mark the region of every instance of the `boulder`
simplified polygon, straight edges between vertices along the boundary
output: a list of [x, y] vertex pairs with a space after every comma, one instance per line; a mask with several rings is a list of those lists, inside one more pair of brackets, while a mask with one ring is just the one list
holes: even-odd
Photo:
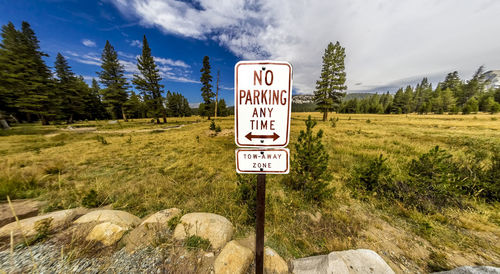
[[121, 226], [110, 222], [105, 222], [97, 225], [93, 228], [87, 236], [85, 240], [92, 241], [99, 241], [104, 245], [109, 246], [114, 244], [121, 239], [123, 235], [128, 229], [128, 227]]
[[380, 256], [374, 251], [363, 249], [359, 249], [357, 250], [352, 250], [333, 252], [329, 254], [298, 259], [292, 261], [292, 272], [297, 274], [302, 273], [347, 273], [395, 273]]
[[146, 218], [141, 224], [131, 231], [125, 235], [124, 239], [125, 247], [128, 252], [133, 252], [133, 251], [147, 246], [154, 243], [158, 243], [162, 241], [167, 237], [171, 238], [171, 233], [168, 227], [168, 222], [173, 218], [181, 215], [181, 210], [176, 208], [171, 208], [157, 212]]
[[141, 225], [152, 224], [167, 225], [169, 221], [173, 218], [181, 215], [181, 210], [177, 208], [169, 208], [171, 209], [167, 209], [159, 211], [148, 217], [141, 223]]
[[488, 266], [463, 266], [448, 271], [436, 272], [433, 273], [448, 274], [500, 274], [500, 268], [496, 267]]
[[142, 221], [137, 217], [127, 212], [118, 210], [110, 210], [104, 209], [106, 210], [100, 210], [92, 211], [84, 215], [77, 219], [74, 223], [79, 224], [87, 223], [92, 222], [108, 222], [125, 227], [129, 229], [136, 226]]
[[21, 231], [17, 222], [12, 222], [0, 228], [0, 238], [6, 237], [10, 236], [11, 230], [14, 236], [22, 235], [21, 232], [28, 237], [32, 236], [37, 235], [36, 224], [46, 219], [52, 219], [50, 222], [50, 230], [52, 231], [63, 227], [69, 224], [77, 217], [82, 215], [87, 210], [80, 208], [75, 208], [77, 209], [72, 209], [57, 211], [42, 215], [21, 220], [19, 220]]
[[215, 274], [232, 274], [245, 273], [252, 262], [253, 258], [253, 252], [249, 249], [241, 245], [237, 242], [233, 240], [226, 244], [217, 257], [214, 263], [214, 268]]
[[180, 218], [180, 222], [176, 227], [174, 231], [174, 238], [178, 240], [183, 240], [188, 236], [195, 235], [209, 240], [213, 249], [218, 249], [224, 246], [224, 244], [230, 240], [233, 234], [233, 227], [230, 221], [224, 217], [216, 214], [208, 213], [189, 213]]
[[278, 253], [269, 247], [265, 247], [264, 252], [264, 273], [271, 274], [284, 274], [289, 273], [288, 270], [288, 266], [287, 264], [281, 257]]
[[[38, 215], [39, 209], [46, 204], [46, 202], [31, 200], [13, 200], [11, 204], [18, 219], [23, 219], [34, 216]], [[0, 227], [15, 221], [15, 218], [12, 212], [11, 206], [7, 203], [2, 203], [4, 204], [0, 204]]]

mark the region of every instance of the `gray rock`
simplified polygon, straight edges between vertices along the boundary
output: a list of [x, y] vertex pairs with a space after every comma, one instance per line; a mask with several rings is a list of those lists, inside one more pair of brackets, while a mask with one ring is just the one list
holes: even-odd
[[[28, 200], [15, 200], [11, 202], [11, 204], [17, 217], [20, 219], [31, 217], [38, 215], [40, 206], [41, 207], [47, 204], [44, 202], [27, 199]], [[11, 207], [8, 203], [0, 204], [0, 227], [1, 227], [7, 224], [15, 221], [15, 217], [13, 216]]]
[[433, 273], [448, 274], [500, 274], [500, 268], [496, 267], [488, 266], [463, 266], [448, 271], [436, 272]]
[[382, 258], [375, 251], [364, 249], [359, 249], [357, 250], [351, 250], [335, 252], [331, 252], [330, 254], [297, 259], [292, 261], [292, 272], [297, 274], [314, 273], [322, 273], [326, 274], [337, 273], [344, 273], [348, 274], [359, 273], [395, 273]]

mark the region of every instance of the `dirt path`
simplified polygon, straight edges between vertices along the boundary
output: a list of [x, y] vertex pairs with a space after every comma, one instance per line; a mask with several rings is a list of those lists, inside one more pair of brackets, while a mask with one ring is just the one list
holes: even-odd
[[[90, 132], [100, 134], [109, 134], [120, 133], [124, 134], [131, 133], [141, 133], [154, 132], [167, 131], [173, 129], [178, 129], [183, 127], [187, 125], [184, 124], [180, 124], [182, 125], [178, 125], [161, 128], [149, 129], [142, 129], [136, 130], [132, 129], [110, 130], [97, 130], [97, 127], [86, 127], [74, 128], [70, 126], [60, 130], [63, 132], [84, 133]], [[58, 132], [59, 133], [54, 133], [43, 135], [46, 137], [53, 137], [58, 135], [62, 132]]]

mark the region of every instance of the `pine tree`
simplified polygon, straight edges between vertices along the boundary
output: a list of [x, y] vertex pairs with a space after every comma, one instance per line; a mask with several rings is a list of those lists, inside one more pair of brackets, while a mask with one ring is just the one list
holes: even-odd
[[152, 113], [158, 124], [160, 123], [159, 117], [163, 115], [163, 123], [167, 122], [165, 109], [163, 105], [162, 90], [164, 86], [160, 82], [162, 79], [153, 57], [145, 35], [144, 34], [143, 41], [142, 55], [137, 58], [137, 67], [141, 75], [134, 73], [132, 82], [141, 93], [145, 101], [146, 105], [150, 107]]
[[335, 107], [340, 105], [342, 99], [345, 95], [345, 93], [341, 91], [348, 89], [345, 85], [346, 77], [344, 62], [345, 56], [345, 50], [337, 40], [335, 45], [330, 42], [325, 50], [323, 57], [323, 64], [320, 79], [316, 82], [316, 87], [314, 100], [317, 104], [317, 108], [323, 113], [323, 121], [327, 120], [328, 112], [333, 110]]
[[220, 99], [222, 100], [219, 100], [218, 106], [217, 108], [218, 116], [223, 117], [225, 117], [229, 115], [228, 112], [226, 103], [224, 99]]
[[292, 189], [301, 191], [308, 200], [320, 203], [332, 194], [333, 189], [328, 187], [331, 176], [327, 169], [329, 156], [321, 141], [324, 132], [320, 129], [315, 135], [312, 130], [317, 123], [310, 115], [305, 122], [306, 126], [306, 130], [301, 130], [296, 144], [295, 145], [296, 152], [291, 164], [293, 168], [291, 174], [285, 182]]
[[22, 21], [20, 40], [20, 49], [21, 53], [17, 58], [22, 62], [22, 79], [24, 82], [23, 88], [20, 92], [16, 105], [21, 111], [27, 113], [28, 121], [31, 121], [31, 114], [36, 115], [43, 125], [47, 125], [50, 118], [56, 115], [54, 111], [56, 102], [50, 100], [55, 97], [50, 71], [41, 57], [47, 57], [48, 55], [40, 50], [39, 42], [29, 23]]
[[208, 118], [208, 120], [210, 120], [212, 104], [212, 99], [215, 95], [213, 91], [212, 90], [212, 85], [209, 83], [212, 81], [212, 77], [210, 73], [210, 67], [209, 58], [210, 57], [206, 56], [203, 59], [203, 66], [200, 71], [202, 74], [200, 78], [200, 81], [202, 85], [201, 92], [204, 102], [203, 107], [202, 109], [200, 105], [200, 111], [203, 117], [205, 114]]
[[464, 85], [463, 86], [463, 90], [461, 95], [457, 100], [458, 105], [461, 106], [465, 105], [471, 98], [477, 95], [479, 95], [479, 93], [484, 92], [488, 83], [487, 79], [484, 75], [484, 67], [480, 66], [474, 74], [472, 78]]
[[399, 88], [394, 96], [391, 112], [394, 113], [399, 114], [403, 113], [404, 108], [405, 110], [404, 93], [403, 88]]
[[128, 117], [133, 118], [141, 118], [141, 106], [142, 104], [141, 99], [136, 93], [132, 91], [130, 96], [128, 100], [125, 102], [124, 107], [126, 113]]
[[0, 43], [0, 111], [6, 114], [17, 115], [19, 111], [15, 104], [19, 96], [20, 90], [23, 90], [25, 83], [22, 81], [23, 77], [22, 71], [24, 67], [19, 62], [20, 51], [21, 47], [20, 42], [20, 32], [16, 30], [14, 25], [10, 22], [6, 25], [2, 26], [2, 31], [1, 35], [2, 39]]
[[459, 77], [458, 73], [459, 72], [455, 71], [454, 72], [448, 73], [443, 83], [441, 83], [441, 89], [443, 90], [450, 89], [452, 92], [455, 98], [458, 98], [462, 96], [462, 89], [463, 83]]
[[74, 117], [81, 115], [84, 111], [84, 98], [89, 91], [87, 84], [83, 80], [79, 81], [75, 76], [66, 60], [59, 52], [56, 57], [55, 68], [58, 79], [56, 82], [57, 94], [57, 98], [59, 101], [59, 109], [63, 117], [66, 117], [68, 123], [72, 123]]
[[107, 40], [101, 57], [102, 61], [101, 67], [102, 71], [98, 73], [101, 82], [106, 88], [102, 90], [103, 102], [107, 107], [113, 118], [115, 119], [121, 115], [126, 122], [127, 119], [123, 105], [127, 100], [128, 96], [127, 89], [128, 87], [127, 82], [124, 76], [124, 68], [119, 62], [117, 54], [113, 46]]
[[92, 84], [87, 95], [84, 99], [85, 105], [85, 111], [87, 118], [92, 120], [99, 119], [103, 119], [107, 118], [107, 115], [105, 107], [102, 102], [100, 98], [100, 88], [98, 83], [93, 77]]

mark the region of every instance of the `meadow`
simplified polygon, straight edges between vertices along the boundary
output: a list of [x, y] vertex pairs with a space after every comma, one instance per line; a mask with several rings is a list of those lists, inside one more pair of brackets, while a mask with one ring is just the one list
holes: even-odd
[[[422, 212], [396, 200], [380, 199], [377, 192], [369, 193], [359, 191], [352, 179], [359, 167], [382, 154], [395, 177], [403, 173], [409, 162], [437, 146], [449, 152], [457, 162], [466, 162], [474, 154], [488, 154], [492, 148], [500, 144], [500, 115], [481, 114], [471, 115], [419, 115], [329, 114], [337, 121], [334, 128], [331, 122], [321, 122], [321, 113], [293, 113], [289, 149], [294, 157], [294, 144], [309, 114], [319, 122], [314, 131], [322, 129], [324, 133], [323, 142], [330, 156], [328, 171], [334, 176], [329, 185], [335, 189], [332, 197], [320, 205], [305, 201], [300, 192], [288, 190], [283, 183], [284, 175], [267, 175], [267, 189], [265, 242], [287, 259], [322, 254], [336, 250], [367, 248], [376, 251], [398, 272], [433, 271], [474, 264], [500, 266], [500, 202], [487, 201], [478, 196], [464, 197], [463, 206], [445, 206], [433, 212]], [[248, 220], [246, 205], [239, 200], [234, 159], [234, 117], [217, 118], [216, 123], [221, 126], [221, 132], [209, 131], [210, 121], [197, 116], [184, 118], [169, 118], [167, 124], [153, 124], [148, 118], [110, 124], [106, 121], [77, 122], [69, 127], [65, 125], [42, 126], [38, 124], [15, 125], [11, 131], [0, 131], [0, 200], [5, 200], [8, 194], [11, 199], [34, 198], [48, 201], [45, 211], [83, 206], [94, 207], [109, 205], [116, 209], [126, 210], [141, 217], [162, 209], [176, 207], [188, 212], [213, 212], [224, 216], [234, 223], [238, 237], [244, 237], [253, 231], [253, 225]]]

